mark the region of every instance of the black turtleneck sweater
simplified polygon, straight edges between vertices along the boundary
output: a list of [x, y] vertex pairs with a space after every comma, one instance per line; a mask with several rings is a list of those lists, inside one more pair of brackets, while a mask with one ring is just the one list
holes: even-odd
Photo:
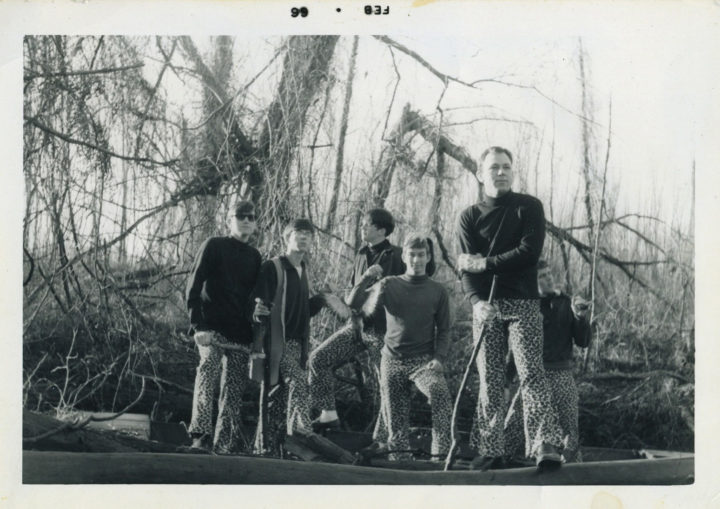
[[385, 313], [387, 320], [387, 330], [385, 334], [383, 352], [394, 357], [405, 358], [428, 354], [441, 361], [446, 357], [449, 345], [449, 331], [450, 319], [448, 294], [444, 287], [427, 276], [413, 276], [405, 274], [401, 276], [392, 276], [382, 279], [366, 293], [367, 281], [363, 280], [354, 288], [350, 301], [351, 307], [358, 308], [367, 299], [370, 306]]
[[196, 258], [192, 273], [188, 281], [186, 292], [186, 300], [192, 328], [196, 331], [213, 330], [219, 332], [229, 340], [242, 343], [250, 343], [252, 339], [250, 317], [253, 307], [250, 297], [258, 276], [261, 264], [261, 255], [254, 247], [230, 236], [209, 238], [201, 247]]
[[[402, 259], [402, 249], [396, 246], [391, 245], [387, 238], [381, 242], [373, 246], [365, 246], [359, 249], [354, 261], [353, 272], [351, 279], [351, 286], [358, 284], [367, 268], [373, 265], [379, 265], [383, 270], [383, 276], [391, 276], [404, 274], [406, 267]], [[384, 334], [386, 330], [386, 321], [384, 311], [380, 308], [370, 315], [363, 318], [364, 329], [380, 335]]]
[[[497, 198], [483, 197], [482, 201], [465, 209], [460, 215], [458, 231], [460, 249], [462, 253], [479, 254], [487, 258], [487, 269], [481, 273], [462, 272], [463, 289], [473, 304], [480, 300], [488, 300], [493, 275], [498, 275], [495, 298], [528, 299], [538, 299], [536, 265], [542, 250], [545, 234], [545, 221], [542, 203], [537, 199], [531, 196], [511, 191]], [[497, 236], [491, 252], [489, 252], [496, 231]]]

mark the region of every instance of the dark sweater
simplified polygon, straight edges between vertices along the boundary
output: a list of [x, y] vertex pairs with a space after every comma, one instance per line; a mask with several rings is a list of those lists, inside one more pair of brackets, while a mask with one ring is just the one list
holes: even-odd
[[555, 294], [541, 297], [540, 301], [541, 311], [543, 318], [543, 360], [546, 369], [572, 369], [573, 342], [580, 347], [588, 347], [591, 334], [589, 323], [587, 319], [579, 319], [575, 317], [571, 307], [571, 299], [563, 294]]
[[[285, 256], [280, 256], [280, 261], [285, 271], [286, 284], [285, 311], [285, 337], [300, 340], [308, 339], [310, 318], [319, 312], [325, 302], [321, 295], [310, 297], [307, 281], [307, 267], [302, 261], [303, 275], [302, 279], [293, 265]], [[267, 303], [273, 302], [277, 288], [277, 271], [271, 259], [262, 264], [253, 297], [260, 298]]]
[[[495, 298], [530, 299], [538, 298], [536, 265], [542, 250], [545, 234], [545, 219], [542, 205], [540, 201], [531, 196], [510, 191], [498, 198], [484, 197], [483, 201], [465, 209], [460, 215], [458, 231], [459, 246], [462, 253], [479, 254], [487, 258], [487, 269], [481, 273], [462, 272], [462, 288], [473, 304], [480, 300], [488, 300], [493, 275], [498, 275]], [[488, 253], [494, 236], [502, 224], [491, 253]]]
[[[389, 241], [387, 239], [374, 246], [365, 246], [360, 249], [355, 257], [351, 282], [353, 287], [360, 281], [364, 272], [372, 265], [379, 265], [383, 270], [383, 277], [387, 276], [402, 275], [407, 268], [402, 260], [402, 249], [396, 246], [391, 245]], [[385, 313], [382, 308], [377, 308], [374, 313], [363, 318], [364, 329], [375, 333], [382, 336], [386, 330], [386, 322]]]
[[261, 256], [255, 248], [230, 236], [210, 238], [202, 244], [195, 261], [193, 269], [186, 288], [186, 300], [193, 331], [214, 330], [225, 336], [228, 340], [246, 344], [252, 342], [251, 321], [252, 301], [250, 297], [256, 282], [261, 263]]
[[449, 301], [447, 292], [443, 286], [426, 276], [415, 276], [403, 275], [386, 277], [374, 285], [369, 292], [365, 291], [368, 285], [367, 280], [362, 280], [354, 289], [350, 299], [350, 307], [357, 308], [367, 299], [370, 307], [385, 310], [387, 321], [387, 330], [385, 334], [383, 352], [394, 357], [405, 358], [428, 354], [442, 361], [446, 357], [449, 345], [448, 337], [450, 324]]

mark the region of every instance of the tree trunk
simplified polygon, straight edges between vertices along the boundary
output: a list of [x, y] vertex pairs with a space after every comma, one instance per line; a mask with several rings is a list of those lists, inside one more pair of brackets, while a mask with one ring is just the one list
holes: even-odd
[[345, 91], [345, 98], [343, 108], [336, 159], [335, 178], [326, 221], [325, 228], [328, 232], [332, 231], [335, 220], [339, 193], [342, 181], [345, 140], [348, 126], [349, 108], [352, 96], [353, 84], [359, 37], [354, 36], [348, 74]]
[[288, 202], [290, 197], [289, 174], [290, 166], [305, 119], [306, 114], [322, 84], [328, 79], [329, 68], [338, 36], [291, 36], [287, 43], [287, 50], [283, 65], [282, 77], [274, 100], [268, 108], [265, 123], [258, 142], [258, 156], [260, 164], [251, 169], [248, 178], [252, 198], [255, 203], [259, 204], [266, 223], [272, 222], [271, 218], [282, 224], [288, 220], [292, 214]]

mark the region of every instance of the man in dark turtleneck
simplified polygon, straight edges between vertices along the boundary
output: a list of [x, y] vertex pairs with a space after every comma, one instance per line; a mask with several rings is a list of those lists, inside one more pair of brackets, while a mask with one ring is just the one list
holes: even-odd
[[428, 277], [427, 269], [432, 258], [432, 245], [427, 238], [412, 234], [404, 241], [402, 257], [407, 267], [404, 275], [385, 277], [373, 285], [377, 278], [372, 267], [358, 282], [348, 299], [350, 307], [357, 310], [361, 305], [366, 312], [381, 311], [386, 315], [387, 330], [384, 337], [380, 366], [381, 413], [386, 423], [388, 433], [387, 446], [390, 451], [389, 460], [409, 459], [409, 417], [411, 390], [413, 384], [428, 398], [432, 413], [432, 438], [431, 453], [436, 457], [446, 455], [450, 445], [450, 397], [443, 371], [443, 364], [449, 348], [449, 301], [447, 292], [443, 286]]
[[[458, 259], [458, 267], [462, 272], [463, 289], [473, 305], [474, 341], [482, 341], [477, 359], [480, 382], [475, 424], [470, 442], [479, 453], [472, 466], [481, 470], [502, 466], [504, 451], [503, 429], [505, 410], [503, 391], [505, 376], [505, 360], [508, 348], [512, 351], [517, 366], [525, 415], [526, 455], [535, 458], [539, 468], [559, 467], [561, 459], [557, 449], [563, 444], [557, 417], [552, 410], [549, 390], [544, 374], [542, 358], [543, 346], [542, 320], [539, 307], [536, 265], [541, 254], [545, 233], [545, 219], [541, 202], [532, 196], [513, 192], [511, 188], [513, 181], [512, 154], [502, 147], [490, 147], [480, 157], [483, 188], [483, 200], [461, 212], [458, 231], [461, 254]], [[495, 303], [488, 303], [494, 275], [496, 276]], [[483, 337], [479, 337], [482, 323], [485, 323]]]
[[[384, 311], [382, 309], [370, 315], [362, 317], [362, 325], [359, 316], [328, 338], [312, 352], [309, 361], [310, 373], [309, 380], [313, 406], [321, 410], [321, 414], [313, 423], [314, 431], [339, 427], [339, 420], [336, 410], [332, 371], [365, 351], [369, 353], [373, 366], [379, 371], [380, 350], [386, 327]], [[393, 217], [386, 209], [377, 208], [369, 210], [361, 222], [361, 235], [365, 246], [360, 249], [355, 258], [351, 280], [351, 287], [355, 286], [366, 273], [373, 273], [378, 277], [403, 274], [405, 269], [400, 248], [390, 244], [387, 238], [394, 230], [395, 225]], [[374, 437], [376, 441], [385, 442], [387, 432], [381, 415], [376, 422]], [[362, 332], [358, 330], [362, 326]]]
[[[261, 255], [248, 242], [256, 228], [255, 207], [250, 201], [240, 201], [235, 205], [229, 218], [230, 235], [210, 238], [204, 242], [198, 253], [187, 286], [186, 297], [191, 325], [200, 358], [195, 381], [191, 422], [189, 428], [194, 448], [211, 449], [221, 453], [238, 452], [241, 442], [241, 411], [242, 395], [248, 383], [248, 364], [252, 339], [250, 316], [252, 302], [250, 297], [258, 276], [261, 264]], [[217, 421], [213, 431], [212, 419], [215, 387], [220, 378], [220, 394]], [[217, 342], [244, 344], [247, 350], [226, 350], [216, 345]]]

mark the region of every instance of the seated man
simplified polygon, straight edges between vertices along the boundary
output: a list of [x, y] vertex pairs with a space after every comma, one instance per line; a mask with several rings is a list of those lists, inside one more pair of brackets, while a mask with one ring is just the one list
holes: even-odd
[[[545, 260], [539, 260], [538, 265], [538, 287], [540, 295], [540, 306], [543, 319], [543, 333], [544, 337], [543, 358], [546, 377], [550, 388], [553, 412], [558, 416], [563, 436], [563, 457], [566, 462], [579, 461], [578, 402], [577, 388], [572, 373], [573, 342], [580, 347], [588, 347], [591, 335], [588, 319], [589, 303], [578, 296], [571, 298], [556, 290], [552, 272]], [[522, 401], [519, 390], [515, 395], [505, 421], [506, 452], [508, 456], [522, 455], [524, 447]], [[514, 372], [514, 363], [510, 360], [509, 369]]]
[[443, 364], [449, 345], [448, 335], [450, 319], [448, 294], [444, 287], [427, 276], [426, 268], [431, 258], [429, 239], [412, 234], [404, 243], [402, 257], [407, 269], [404, 275], [385, 277], [368, 289], [377, 276], [371, 269], [362, 278], [349, 297], [350, 307], [356, 309], [361, 306], [367, 315], [378, 309], [385, 309], [387, 327], [381, 354], [380, 371], [381, 411], [387, 426], [389, 458], [395, 460], [410, 458], [409, 449], [409, 418], [411, 385], [415, 384], [422, 393], [428, 397], [432, 412], [432, 440], [431, 453], [435, 456], [444, 456], [450, 447], [450, 396], [443, 371]]
[[[366, 351], [368, 352], [372, 367], [378, 375], [382, 340], [386, 327], [384, 310], [380, 309], [375, 313], [368, 316], [357, 315], [343, 327], [328, 338], [311, 353], [309, 360], [309, 379], [312, 401], [321, 412], [318, 418], [313, 423], [313, 429], [317, 432], [327, 428], [338, 428], [340, 424], [336, 409], [333, 370]], [[364, 275], [375, 274], [378, 279], [384, 276], [400, 275], [405, 272], [401, 248], [390, 244], [387, 237], [393, 232], [395, 225], [394, 218], [388, 210], [376, 208], [367, 212], [361, 224], [362, 239], [365, 244], [356, 255], [350, 281], [351, 287], [355, 286]], [[387, 435], [381, 412], [377, 419], [373, 439], [378, 442], [386, 442]]]

